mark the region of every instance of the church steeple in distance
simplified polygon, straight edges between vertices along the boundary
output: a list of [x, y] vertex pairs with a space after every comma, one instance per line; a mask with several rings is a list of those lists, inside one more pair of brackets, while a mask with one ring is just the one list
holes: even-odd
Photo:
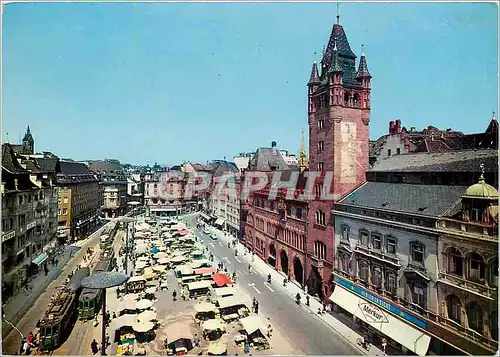
[[34, 140], [30, 130], [29, 124], [28, 126], [25, 135], [22, 140], [22, 144], [24, 148], [24, 152], [27, 154], [31, 155], [34, 154]]

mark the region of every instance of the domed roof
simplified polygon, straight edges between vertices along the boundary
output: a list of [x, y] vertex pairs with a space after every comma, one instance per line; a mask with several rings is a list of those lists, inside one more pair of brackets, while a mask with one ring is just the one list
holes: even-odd
[[484, 199], [498, 199], [498, 193], [497, 189], [490, 185], [486, 183], [483, 175], [481, 175], [478, 183], [471, 186], [467, 189], [463, 197], [469, 198]]

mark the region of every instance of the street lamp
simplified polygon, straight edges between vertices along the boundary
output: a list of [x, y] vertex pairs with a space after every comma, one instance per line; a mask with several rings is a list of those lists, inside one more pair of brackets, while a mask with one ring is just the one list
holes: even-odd
[[104, 272], [102, 273], [94, 274], [83, 279], [81, 284], [83, 288], [94, 289], [100, 289], [102, 294], [102, 328], [101, 355], [106, 355], [106, 328], [105, 324], [106, 304], [106, 289], [118, 286], [123, 284], [128, 281], [129, 277], [123, 273], [115, 272]]
[[129, 234], [129, 228], [128, 224], [131, 222], [135, 222], [135, 218], [127, 217], [120, 217], [116, 220], [121, 223], [126, 223], [127, 225], [126, 231], [125, 248], [125, 272], [128, 276], [128, 261], [129, 243], [129, 238], [128, 240]]

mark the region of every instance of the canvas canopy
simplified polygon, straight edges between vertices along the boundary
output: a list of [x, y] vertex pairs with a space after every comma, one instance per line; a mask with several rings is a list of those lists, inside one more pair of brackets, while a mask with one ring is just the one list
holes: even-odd
[[199, 268], [194, 270], [194, 273], [197, 275], [204, 275], [211, 274], [216, 272], [216, 268], [212, 267], [206, 267], [202, 268]]
[[158, 264], [165, 265], [169, 263], [171, 261], [167, 258], [162, 258], [158, 260]]
[[224, 330], [224, 325], [223, 325], [221, 320], [217, 319], [212, 319], [205, 321], [203, 324], [203, 330], [212, 331], [220, 330]]
[[157, 313], [150, 310], [146, 310], [137, 315], [137, 320], [142, 321], [149, 321], [156, 320], [157, 318]]
[[227, 297], [218, 299], [219, 307], [221, 308], [225, 308], [239, 306], [241, 305], [246, 307], [246, 304], [243, 298], [239, 296], [229, 296], [231, 297]]
[[200, 303], [196, 305], [195, 306], [195, 312], [198, 313], [205, 313], [214, 311], [217, 309], [215, 305], [211, 303]]
[[250, 335], [259, 330], [264, 334], [266, 329], [267, 329], [267, 326], [264, 320], [258, 315], [250, 315], [250, 316], [240, 319], [240, 322], [246, 332]]
[[177, 271], [178, 272], [182, 275], [185, 276], [189, 275], [193, 275], [193, 269], [187, 266], [182, 266], [178, 268]]
[[152, 322], [148, 321], [137, 321], [132, 327], [136, 332], [143, 333], [153, 330], [154, 326], [154, 325]]
[[176, 263], [182, 262], [187, 260], [187, 258], [181, 255], [177, 255], [179, 256], [174, 256], [171, 260], [171, 262]]
[[221, 298], [230, 296], [234, 296], [236, 293], [236, 288], [232, 287], [224, 287], [220, 288], [216, 288], [212, 289], [212, 293], [214, 294], [216, 298]]
[[126, 326], [131, 327], [136, 323], [138, 315], [134, 314], [126, 314], [112, 320], [111, 325], [111, 331], [114, 331], [121, 328]]
[[153, 302], [149, 300], [145, 299], [141, 299], [143, 300], [138, 301], [136, 305], [136, 308], [140, 310], [142, 310], [150, 308], [153, 304]]
[[126, 282], [128, 283], [140, 281], [145, 281], [146, 279], [142, 276], [132, 276], [134, 277], [130, 277], [130, 279]]
[[222, 341], [218, 341], [214, 342], [211, 342], [208, 348], [208, 350], [207, 352], [212, 355], [223, 355], [227, 353], [227, 343]]
[[129, 299], [127, 299], [122, 301], [118, 304], [117, 311], [120, 312], [126, 310], [135, 310], [137, 302], [135, 300]]
[[192, 291], [195, 290], [206, 288], [210, 288], [211, 286], [211, 285], [210, 281], [206, 281], [206, 280], [204, 281], [198, 281], [190, 283], [187, 284], [188, 290]]

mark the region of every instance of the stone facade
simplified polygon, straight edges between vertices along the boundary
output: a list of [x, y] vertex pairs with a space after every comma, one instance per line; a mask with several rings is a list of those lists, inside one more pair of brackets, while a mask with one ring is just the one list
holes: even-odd
[[76, 240], [85, 238], [99, 223], [99, 217], [101, 210], [103, 199], [103, 192], [98, 179], [94, 173], [83, 163], [66, 160], [58, 160], [57, 165], [57, 173], [56, 184], [58, 188], [59, 200], [58, 229], [58, 234], [61, 240], [65, 239]]
[[282, 272], [291, 279], [304, 286], [307, 279], [305, 275], [305, 267], [307, 263], [307, 257], [306, 253], [307, 245], [306, 235], [307, 231], [307, 203], [303, 201], [286, 199], [286, 193], [282, 192], [278, 193], [276, 200], [269, 200], [269, 187], [249, 195], [245, 209], [244, 233], [246, 246], [253, 250], [254, 252], [277, 270]]
[[86, 162], [90, 170], [96, 174], [102, 187], [103, 195], [102, 212], [105, 219], [114, 218], [124, 214], [129, 209], [128, 205], [129, 197], [127, 194], [127, 179], [124, 171], [118, 160], [106, 159], [107, 160], [90, 161]]
[[44, 170], [33, 160], [29, 159], [29, 153], [24, 156], [16, 156], [14, 150], [10, 144], [3, 144], [2, 149], [2, 274], [4, 298], [7, 298], [19, 290], [30, 276], [38, 272], [40, 265], [46, 261], [41, 258], [39, 264], [30, 263], [41, 254], [48, 251], [55, 242], [57, 223], [57, 192], [54, 182], [54, 175]]

